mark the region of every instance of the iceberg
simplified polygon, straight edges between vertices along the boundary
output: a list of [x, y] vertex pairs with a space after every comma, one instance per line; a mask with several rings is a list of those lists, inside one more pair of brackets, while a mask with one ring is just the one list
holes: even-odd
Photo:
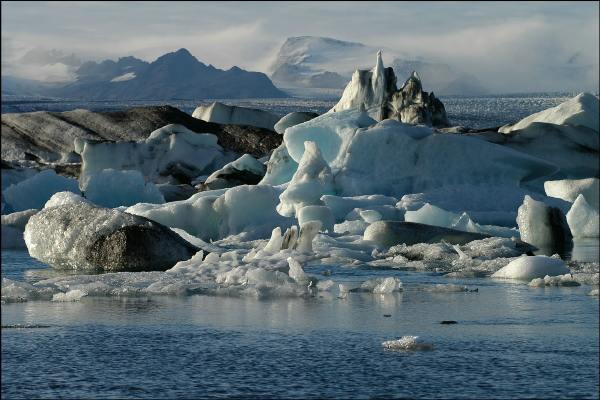
[[515, 124], [501, 127], [496, 135], [489, 135], [489, 139], [495, 142], [546, 161], [555, 165], [560, 168], [552, 179], [575, 179], [591, 177], [597, 177], [600, 173], [599, 161], [600, 139], [598, 124], [599, 104], [598, 98], [588, 93], [583, 93], [557, 106], [527, 117]]
[[266, 174], [259, 184], [263, 184], [275, 186], [289, 182], [293, 176], [298, 167], [298, 163], [290, 157], [286, 146], [283, 143], [274, 150], [267, 164]]
[[318, 114], [311, 112], [293, 112], [288, 114], [283, 117], [275, 124], [274, 129], [278, 134], [283, 134], [287, 128], [303, 123], [312, 119], [318, 116]]
[[305, 206], [299, 209], [297, 217], [299, 225], [302, 225], [307, 222], [312, 221], [319, 221], [322, 226], [321, 230], [331, 233], [334, 231], [334, 227], [335, 221], [334, 217], [331, 211], [327, 206], [315, 205], [308, 205], [310, 206]]
[[412, 222], [429, 225], [437, 226], [454, 229], [467, 232], [487, 234], [492, 236], [507, 237], [519, 237], [519, 230], [499, 226], [487, 225], [480, 225], [471, 220], [468, 214], [464, 212], [460, 215], [441, 209], [426, 202], [420, 209], [413, 211], [406, 211], [404, 220], [407, 222]]
[[210, 190], [226, 188], [232, 187], [244, 184], [248, 184], [253, 185], [259, 183], [265, 175], [267, 167], [249, 154], [245, 154], [234, 161], [227, 164], [222, 168], [212, 173], [202, 185]]
[[544, 255], [532, 256], [525, 256], [525, 255], [516, 259], [493, 274], [492, 278], [514, 279], [531, 281], [536, 278], [544, 278], [546, 275], [551, 276], [556, 276], [570, 273], [569, 269], [563, 261], [559, 258], [543, 256]]
[[79, 139], [75, 140], [75, 151], [82, 156], [82, 166], [79, 180], [82, 188], [86, 186], [91, 175], [105, 169], [128, 170], [136, 170], [142, 173], [145, 180], [157, 183], [169, 182], [180, 183], [190, 183], [193, 178], [204, 173], [213, 171], [221, 167], [234, 158], [234, 153], [224, 151], [222, 147], [217, 143], [217, 136], [208, 133], [198, 134], [180, 125], [172, 124], [153, 131], [147, 139], [134, 142], [102, 142]]
[[200, 192], [186, 200], [160, 204], [148, 204], [142, 203], [127, 208], [126, 212], [142, 216], [172, 228], [178, 228], [205, 241], [221, 239], [230, 235], [242, 234], [246, 240], [268, 237], [272, 230], [277, 226], [285, 228], [292, 224], [293, 219], [284, 217], [277, 213], [276, 209], [282, 189], [266, 185], [242, 185], [232, 188]]
[[555, 207], [550, 207], [541, 201], [537, 201], [526, 195], [522, 204], [519, 208], [516, 220], [522, 240], [539, 248], [564, 248], [565, 244], [570, 241], [571, 235], [564, 215], [561, 210]]
[[600, 223], [600, 215], [599, 211], [588, 204], [583, 194], [579, 194], [566, 216], [566, 219], [569, 227], [574, 238], [595, 238], [599, 237]]
[[26, 247], [23, 237], [23, 232], [29, 219], [39, 211], [37, 208], [23, 211], [1, 216], [1, 249], [17, 249], [26, 248]]
[[105, 207], [112, 208], [120, 206], [130, 206], [139, 203], [152, 203], [161, 204], [166, 201], [159, 189], [151, 182], [146, 182], [141, 172], [134, 170], [123, 170], [105, 169], [89, 175], [82, 189], [87, 199], [95, 204]]
[[398, 91], [396, 84], [396, 77], [392, 68], [384, 68], [380, 50], [379, 50], [375, 67], [371, 70], [355, 70], [351, 80], [345, 88], [339, 101], [329, 112], [333, 113], [353, 109], [366, 111], [371, 117], [378, 121], [390, 118], [410, 124], [423, 124], [444, 127], [449, 125], [444, 107], [440, 100], [432, 93], [423, 92], [420, 78], [415, 70]]
[[304, 153], [304, 141], [314, 141], [333, 172], [336, 195], [353, 196], [375, 193], [399, 197], [406, 194], [422, 192], [446, 186], [470, 185], [474, 188], [496, 186], [511, 187], [516, 190], [530, 181], [554, 174], [559, 169], [555, 165], [505, 147], [463, 135], [437, 134], [430, 128], [405, 124], [389, 119], [376, 124], [366, 113], [356, 110], [347, 110], [325, 114], [314, 119], [287, 129], [284, 134], [284, 140], [289, 156], [298, 163]]
[[526, 129], [534, 123], [544, 123], [558, 125], [568, 125], [576, 127], [585, 127], [593, 130], [599, 133], [599, 99], [591, 93], [584, 92], [567, 101], [562, 103], [555, 107], [550, 108], [531, 115], [514, 124], [505, 125], [500, 128], [498, 132], [507, 133], [517, 130]]
[[446, 186], [471, 185], [475, 187], [488, 186], [511, 186], [515, 189], [533, 179], [553, 174], [557, 169], [554, 165], [507, 148], [469, 137], [434, 133], [430, 128], [416, 127], [391, 120], [385, 120], [370, 128], [356, 131], [346, 150], [343, 165], [337, 172], [334, 168], [336, 188], [341, 195], [355, 195], [376, 193], [400, 197], [405, 194], [422, 192]]
[[551, 181], [546, 181], [544, 184], [544, 188], [547, 196], [562, 199], [571, 203], [575, 202], [575, 201], [580, 194], [584, 196], [589, 205], [593, 207], [597, 210], [599, 209], [599, 201], [600, 191], [599, 178], [587, 178], [583, 179], [570, 179]]
[[27, 179], [23, 180], [16, 184], [10, 186], [2, 192], [3, 197], [6, 204], [6, 209], [2, 212], [11, 211], [13, 212], [31, 209], [41, 209], [54, 193], [65, 191], [70, 191], [77, 194], [80, 194], [77, 180], [72, 178], [68, 178], [58, 175], [54, 170], [48, 169], [40, 172]]
[[215, 102], [206, 106], [203, 105], [198, 107], [193, 111], [192, 116], [207, 122], [222, 124], [247, 125], [268, 129], [274, 131], [275, 124], [279, 121], [280, 117], [266, 111], [262, 110], [243, 107], [227, 105], [219, 102]]

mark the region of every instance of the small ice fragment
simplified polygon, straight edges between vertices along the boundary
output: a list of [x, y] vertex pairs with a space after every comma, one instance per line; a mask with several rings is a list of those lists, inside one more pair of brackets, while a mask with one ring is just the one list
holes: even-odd
[[65, 293], [57, 293], [53, 295], [52, 300], [52, 301], [59, 302], [67, 302], [78, 301], [83, 297], [87, 295], [84, 291], [77, 289], [73, 290], [71, 290]]
[[434, 348], [433, 344], [424, 342], [417, 336], [404, 336], [397, 340], [392, 340], [383, 342], [382, 345], [385, 349], [391, 350], [406, 351], [426, 351], [433, 350]]

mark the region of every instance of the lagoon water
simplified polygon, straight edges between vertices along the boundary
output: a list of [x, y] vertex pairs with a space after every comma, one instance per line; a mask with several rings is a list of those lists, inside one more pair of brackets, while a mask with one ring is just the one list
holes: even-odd
[[[296, 299], [266, 299], [201, 296], [114, 297], [84, 298], [77, 302], [36, 301], [2, 304], [2, 398], [212, 398], [233, 397], [270, 398], [598, 398], [599, 350], [599, 297], [588, 295], [591, 286], [532, 288], [523, 282], [514, 283], [487, 278], [449, 279], [436, 274], [384, 269], [353, 269], [330, 266], [308, 266], [306, 272], [321, 278], [325, 269], [331, 270], [333, 280], [360, 280], [380, 276], [397, 276], [405, 285], [401, 293], [382, 295], [351, 293], [343, 300], [328, 294]], [[21, 251], [2, 251], [2, 276], [14, 279], [31, 279], [27, 269], [45, 267]], [[397, 352], [383, 349], [381, 342], [413, 334], [434, 345], [434, 351]], [[441, 283], [456, 283], [478, 292], [432, 292], [432, 286]], [[457, 324], [441, 325], [442, 320], [455, 320]]]

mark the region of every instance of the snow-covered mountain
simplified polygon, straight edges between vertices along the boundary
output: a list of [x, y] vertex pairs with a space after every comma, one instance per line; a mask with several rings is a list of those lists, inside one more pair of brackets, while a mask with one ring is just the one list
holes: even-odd
[[270, 75], [275, 84], [283, 87], [343, 88], [356, 68], [364, 69], [369, 67], [378, 49], [359, 43], [343, 41], [330, 38], [309, 36], [289, 37], [283, 44], [270, 68]]
[[3, 86], [3, 94], [17, 95], [20, 88], [28, 89], [26, 94], [32, 93], [31, 86], [35, 86], [35, 94], [58, 98], [82, 100], [150, 100], [228, 98], [271, 98], [288, 97], [285, 93], [275, 87], [265, 73], [245, 71], [235, 66], [227, 70], [222, 70], [201, 62], [185, 49], [181, 49], [175, 52], [168, 53], [149, 63], [134, 57], [124, 57], [117, 61], [107, 60], [100, 62], [85, 62], [75, 72], [76, 79], [74, 81], [49, 88], [38, 86], [33, 81], [20, 83], [13, 79], [12, 91], [6, 93]]
[[[275, 84], [283, 88], [299, 88], [342, 89], [349, 80], [355, 69], [369, 69], [374, 56], [380, 48], [359, 43], [339, 40], [330, 38], [309, 36], [289, 37], [283, 44], [270, 68], [270, 75]], [[427, 85], [427, 90], [440, 94], [463, 94], [467, 95], [482, 94], [487, 91], [476, 77], [457, 70], [446, 64], [412, 59], [404, 57], [400, 58], [397, 51], [390, 49], [384, 49], [384, 57], [394, 61], [386, 63], [393, 67], [399, 81], [403, 81], [410, 77], [413, 70], [417, 71]]]

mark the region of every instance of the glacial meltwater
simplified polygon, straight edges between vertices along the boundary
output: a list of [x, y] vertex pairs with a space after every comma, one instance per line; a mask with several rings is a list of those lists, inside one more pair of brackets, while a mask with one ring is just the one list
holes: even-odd
[[[85, 297], [75, 302], [32, 301], [2, 304], [2, 398], [221, 398], [226, 397], [275, 398], [598, 398], [599, 350], [599, 297], [589, 295], [591, 286], [531, 288], [526, 282], [508, 282], [489, 278], [449, 279], [440, 274], [381, 268], [352, 268], [327, 265], [306, 266], [304, 270], [310, 275], [339, 282], [360, 281], [384, 275], [400, 278], [404, 290], [392, 294], [350, 293], [343, 297], [320, 291], [314, 297], [292, 298], [264, 298], [194, 295]], [[28, 256], [27, 251], [2, 251], [2, 278], [34, 281], [58, 274]], [[383, 348], [382, 342], [413, 335], [434, 346], [430, 351], [396, 351]]]

